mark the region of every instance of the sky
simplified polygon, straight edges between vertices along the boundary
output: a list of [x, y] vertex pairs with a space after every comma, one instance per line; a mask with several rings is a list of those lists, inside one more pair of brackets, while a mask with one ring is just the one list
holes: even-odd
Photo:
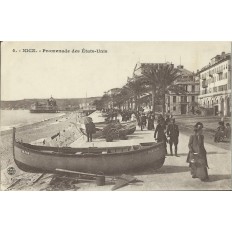
[[[187, 69], [195, 72], [210, 62], [210, 59], [224, 51], [227, 53], [231, 51], [230, 42], [2, 42], [1, 71], [1, 100], [18, 100], [32, 98], [48, 98], [52, 95], [55, 98], [77, 98], [101, 96], [107, 91], [112, 88], [119, 88], [126, 84], [127, 77], [131, 77], [135, 66], [137, 62], [152, 63], [162, 63], [166, 61], [172, 62], [176, 66], [181, 63]], [[82, 52], [82, 49], [89, 50], [106, 50], [108, 53], [88, 53]], [[47, 52], [44, 50], [55, 50], [69, 50], [69, 53], [59, 53]], [[38, 52], [24, 52], [23, 49], [34, 49]], [[73, 49], [80, 52], [72, 53]]]

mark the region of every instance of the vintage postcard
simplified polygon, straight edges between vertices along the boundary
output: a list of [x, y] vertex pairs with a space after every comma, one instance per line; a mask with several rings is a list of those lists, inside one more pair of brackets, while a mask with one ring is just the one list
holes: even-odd
[[67, 191], [86, 191], [183, 190], [231, 190], [231, 81], [232, 73], [231, 42], [1, 42], [1, 190], [10, 191]]

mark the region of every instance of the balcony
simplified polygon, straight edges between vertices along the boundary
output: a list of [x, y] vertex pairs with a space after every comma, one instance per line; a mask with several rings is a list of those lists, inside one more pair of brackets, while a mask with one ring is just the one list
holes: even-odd
[[190, 102], [186, 101], [181, 101], [178, 103], [183, 104], [188, 104]]
[[219, 67], [221, 68], [217, 68], [219, 69], [215, 72], [218, 74], [223, 73], [223, 68]]

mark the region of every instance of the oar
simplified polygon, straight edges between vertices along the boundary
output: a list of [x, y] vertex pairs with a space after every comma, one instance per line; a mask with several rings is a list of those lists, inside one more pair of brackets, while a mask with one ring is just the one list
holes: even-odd
[[[100, 177], [105, 175], [94, 174], [90, 173], [79, 172], [70, 170], [62, 169], [56, 169], [56, 171], [60, 172], [71, 173], [76, 174], [89, 176], [94, 177]], [[112, 178], [112, 177], [113, 176], [109, 177]]]

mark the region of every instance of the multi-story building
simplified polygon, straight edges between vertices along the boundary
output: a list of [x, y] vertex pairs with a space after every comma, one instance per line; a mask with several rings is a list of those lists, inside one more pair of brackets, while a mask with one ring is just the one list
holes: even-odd
[[169, 92], [166, 96], [166, 112], [170, 113], [174, 115], [185, 114], [193, 113], [194, 114], [196, 110], [196, 106], [200, 89], [199, 84], [199, 79], [193, 72], [189, 71], [183, 68], [185, 67], [181, 65], [177, 66], [181, 74], [181, 77], [174, 81], [173, 85], [177, 85], [183, 90], [182, 93]]
[[222, 52], [221, 55], [217, 55], [211, 59], [209, 64], [201, 69], [197, 74], [200, 78], [200, 94], [198, 98], [198, 101], [201, 107], [211, 110], [214, 115], [227, 116], [231, 115], [230, 103], [231, 97], [231, 66], [230, 53], [226, 54], [225, 52]]
[[[181, 77], [174, 81], [173, 85], [178, 85], [184, 89], [185, 90], [181, 93], [183, 94], [178, 93], [170, 92], [165, 96], [166, 98], [166, 112], [170, 113], [174, 115], [181, 114], [194, 113], [198, 99], [199, 91], [199, 78], [192, 72], [184, 68], [185, 67], [181, 65], [177, 66], [181, 74]], [[163, 63], [159, 64], [153, 63], [138, 63], [135, 68], [135, 69], [134, 73], [138, 75], [142, 73], [143, 69], [149, 66], [156, 65], [163, 65]], [[151, 97], [146, 96], [146, 98], [148, 98], [149, 103], [145, 106], [151, 108]], [[161, 112], [162, 108], [161, 105], [157, 105], [157, 110]], [[170, 63], [165, 63], [173, 66], [175, 65], [171, 63]]]

